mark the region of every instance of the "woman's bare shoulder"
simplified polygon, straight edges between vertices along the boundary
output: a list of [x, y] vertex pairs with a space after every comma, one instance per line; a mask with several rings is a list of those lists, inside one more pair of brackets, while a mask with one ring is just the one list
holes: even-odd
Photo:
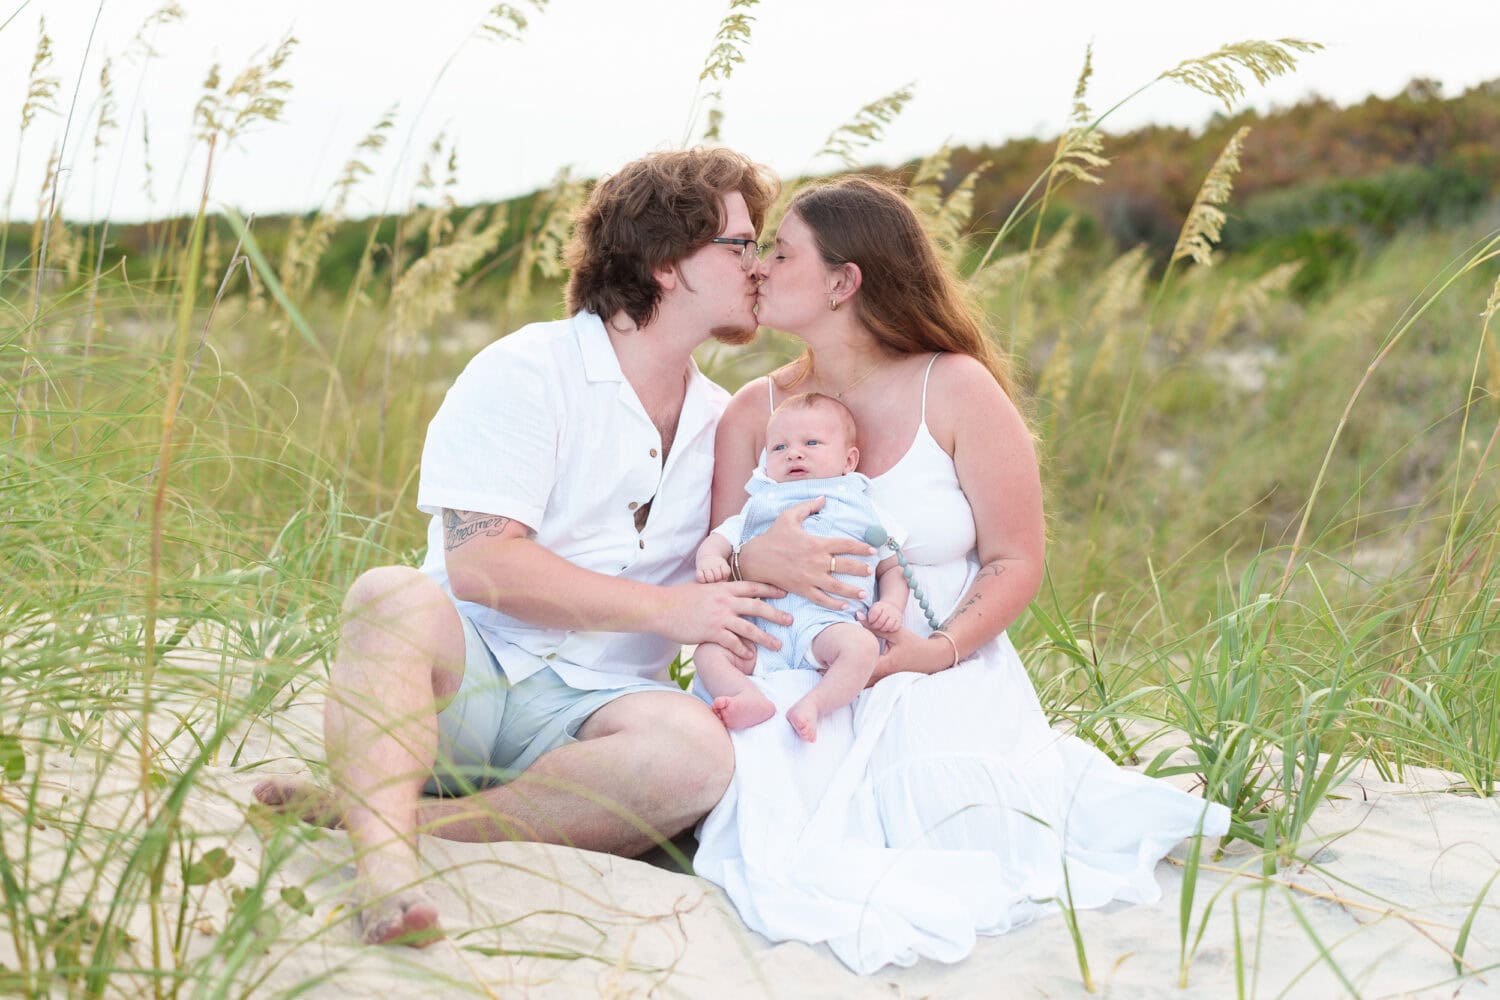
[[1024, 430], [1017, 408], [985, 365], [976, 358], [965, 354], [949, 353], [940, 356], [933, 365], [927, 388], [927, 419], [930, 431], [946, 447], [950, 446], [960, 425], [976, 425], [994, 430], [1014, 424]]
[[768, 390], [769, 376], [761, 376], [745, 384], [733, 394], [725, 410], [721, 422], [730, 422], [734, 427], [749, 422], [758, 421], [762, 424], [769, 416], [770, 410]]

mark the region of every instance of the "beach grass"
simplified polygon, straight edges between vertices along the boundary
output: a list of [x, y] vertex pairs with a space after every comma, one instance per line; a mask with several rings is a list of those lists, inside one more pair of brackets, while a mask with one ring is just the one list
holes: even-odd
[[[466, 359], [491, 338], [558, 312], [559, 232], [582, 187], [565, 174], [524, 225], [523, 262], [502, 292], [465, 280], [496, 245], [507, 219], [444, 202], [438, 183], [406, 193], [403, 210], [373, 221], [352, 286], [333, 295], [316, 280], [328, 228], [381, 142], [363, 141], [325, 208], [272, 256], [257, 242], [255, 222], [212, 207], [213, 160], [250, 124], [271, 125], [287, 98], [291, 41], [200, 97], [202, 199], [192, 219], [159, 221], [151, 271], [102, 265], [105, 228], [41, 212], [33, 226], [6, 226], [7, 244], [28, 249], [0, 270], [1, 544], [9, 562], [0, 618], [0, 992], [24, 995], [240, 995], [316, 988], [275, 979], [286, 937], [308, 946], [348, 938], [351, 914], [321, 888], [343, 861], [292, 870], [288, 861], [334, 839], [253, 807], [244, 793], [255, 773], [320, 766], [316, 720], [287, 710], [314, 702], [325, 682], [343, 590], [364, 568], [418, 559], [426, 527], [413, 502], [425, 424]], [[914, 190], [969, 279], [1024, 369], [1049, 490], [1049, 573], [1042, 597], [1012, 630], [1052, 719], [1123, 763], [1191, 782], [1235, 814], [1228, 839], [1187, 847], [1178, 962], [1186, 985], [1207, 923], [1231, 921], [1239, 993], [1253, 996], [1260, 954], [1242, 925], [1289, 867], [1314, 863], [1307, 824], [1357, 763], [1398, 781], [1412, 767], [1451, 772], [1454, 796], [1494, 796], [1500, 744], [1500, 504], [1497, 213], [1450, 228], [1413, 228], [1373, 251], [1334, 289], [1305, 301], [1255, 258], [1212, 257], [1235, 166], [1232, 149], [1212, 165], [1176, 255], [1156, 266], [1137, 249], [1111, 256], [1040, 238], [1048, 200], [1065, 185], [1109, 178], [1098, 125], [1086, 106], [1087, 68], [1054, 162], [998, 231], [970, 232], [961, 193]], [[1185, 63], [1161, 76], [1231, 99], [1240, 74], [1282, 72], [1299, 51], [1253, 44]], [[704, 349], [702, 366], [731, 390], [795, 354], [790, 339], [772, 333], [747, 350]], [[1195, 899], [1197, 877], [1239, 840], [1250, 887]], [[477, 952], [601, 960], [588, 941], [520, 944], [496, 930]], [[887, 99], [835, 134], [853, 158], [901, 108]], [[1477, 974], [1463, 957], [1494, 878], [1478, 887], [1452, 951], [1457, 976]], [[39, 56], [22, 130], [58, 100]], [[1352, 994], [1360, 989], [1291, 901], [1322, 962]], [[1085, 928], [1064, 905], [1081, 981], [1092, 989]], [[378, 227], [395, 222], [395, 243], [377, 267]]]

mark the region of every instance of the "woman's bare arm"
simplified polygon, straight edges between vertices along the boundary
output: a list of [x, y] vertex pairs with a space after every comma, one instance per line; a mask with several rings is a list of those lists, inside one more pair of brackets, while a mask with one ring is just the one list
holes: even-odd
[[[961, 486], [973, 512], [980, 569], [975, 581], [942, 625], [963, 658], [1004, 631], [1036, 596], [1042, 578], [1045, 550], [1045, 532], [1040, 475], [1032, 438], [1016, 407], [978, 360], [952, 354], [939, 360], [932, 373], [933, 391], [929, 393], [928, 425], [937, 442], [952, 454]], [[892, 645], [876, 672], [880, 676], [903, 670], [934, 672], [952, 665], [954, 649], [940, 636], [921, 641], [910, 635]]]

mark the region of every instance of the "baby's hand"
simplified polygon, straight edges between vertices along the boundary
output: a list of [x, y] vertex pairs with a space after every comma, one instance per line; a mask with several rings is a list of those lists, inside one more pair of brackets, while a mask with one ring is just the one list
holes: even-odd
[[728, 581], [731, 575], [729, 562], [724, 558], [712, 555], [698, 557], [696, 569], [696, 578], [699, 583], [711, 583]]
[[884, 602], [877, 602], [871, 606], [865, 621], [868, 628], [878, 634], [888, 634], [896, 631], [903, 625], [903, 616], [900, 610], [890, 603]]

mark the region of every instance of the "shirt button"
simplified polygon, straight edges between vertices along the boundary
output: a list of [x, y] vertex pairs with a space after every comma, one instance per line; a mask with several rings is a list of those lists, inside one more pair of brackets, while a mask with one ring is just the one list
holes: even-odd
[[643, 550], [645, 548], [645, 544], [643, 539], [639, 541], [639, 548]]
[[639, 504], [633, 501], [628, 504], [628, 510], [634, 510], [638, 508]]
[[656, 458], [658, 454], [657, 449], [653, 448], [650, 451], [650, 457]]

